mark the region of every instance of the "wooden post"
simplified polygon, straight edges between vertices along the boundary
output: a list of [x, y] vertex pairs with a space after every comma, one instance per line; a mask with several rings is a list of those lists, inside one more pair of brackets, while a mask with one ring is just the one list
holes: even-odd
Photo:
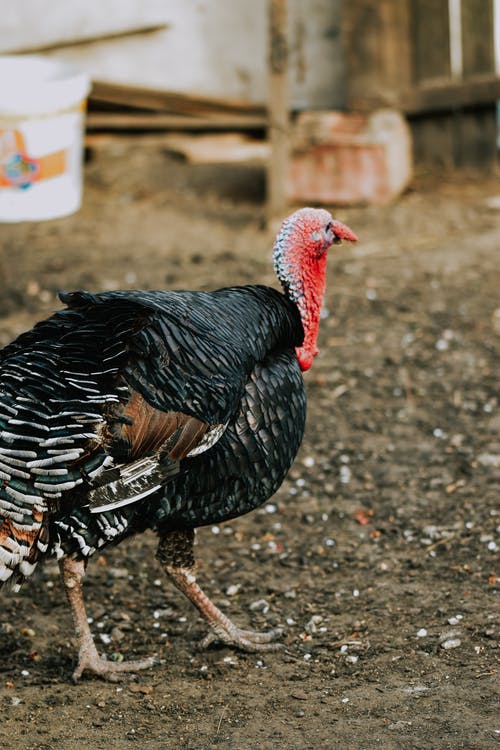
[[271, 153], [268, 166], [267, 183], [267, 226], [275, 230], [275, 225], [283, 219], [287, 210], [286, 183], [288, 178], [289, 124], [288, 56], [286, 27], [287, 13], [287, 0], [269, 0], [269, 54], [268, 67], [269, 73], [268, 88], [268, 135], [271, 147]]

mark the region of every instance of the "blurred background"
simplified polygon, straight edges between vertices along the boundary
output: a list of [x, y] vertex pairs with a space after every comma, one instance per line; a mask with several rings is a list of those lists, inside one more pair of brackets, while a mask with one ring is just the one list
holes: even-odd
[[[222, 608], [255, 624], [287, 622], [287, 652], [264, 660], [217, 650], [195, 654], [193, 643], [202, 630], [173, 591], [147, 585], [159, 575], [152, 553], [156, 540], [146, 535], [108, 552], [93, 567], [87, 597], [107, 654], [157, 651], [166, 663], [132, 691], [83, 681], [69, 693], [63, 681], [70, 670], [69, 617], [50, 565], [21, 594], [2, 605], [0, 636], [1, 670], [21, 696], [14, 708], [6, 687], [0, 737], [19, 747], [119, 747], [140, 739], [146, 747], [303, 748], [489, 748], [498, 736], [494, 598], [498, 593], [498, 483], [500, 479], [500, 427], [498, 386], [500, 198], [498, 171], [500, 75], [500, 0], [99, 0], [21, 0], [1, 3], [0, 54], [32, 54], [74, 65], [91, 79], [84, 133], [83, 203], [80, 210], [59, 219], [0, 223], [0, 344], [4, 344], [58, 307], [57, 289], [209, 288], [248, 283], [276, 284], [270, 261], [276, 223], [300, 205], [324, 205], [356, 232], [359, 243], [332, 248], [318, 357], [307, 377], [310, 416], [300, 458], [270, 506], [221, 528], [200, 530], [200, 566], [210, 594], [223, 590]], [[57, 181], [65, 147], [54, 143], [37, 152], [29, 118], [24, 141], [13, 135], [13, 113], [5, 115], [0, 79], [0, 125], [7, 153], [0, 195], [21, 199]], [[53, 116], [81, 118], [82, 108]], [[265, 595], [266, 617], [253, 605]], [[43, 132], [54, 135], [47, 112]], [[26, 633], [11, 629], [22, 618]]]

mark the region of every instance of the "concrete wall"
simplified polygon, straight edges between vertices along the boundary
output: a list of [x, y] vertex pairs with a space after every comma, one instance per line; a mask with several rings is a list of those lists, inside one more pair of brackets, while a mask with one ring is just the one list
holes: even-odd
[[[266, 83], [267, 0], [83, 0], [20, 0], [2, 3], [2, 18], [0, 24], [0, 52], [11, 52], [138, 28], [161, 23], [169, 25], [165, 30], [141, 36], [96, 42], [64, 48], [50, 53], [74, 62], [97, 78], [196, 94], [241, 99], [259, 103], [266, 100]], [[289, 30], [292, 53], [291, 85], [293, 105], [297, 108], [341, 107], [344, 103], [344, 70], [340, 39], [341, 0], [290, 0]]]

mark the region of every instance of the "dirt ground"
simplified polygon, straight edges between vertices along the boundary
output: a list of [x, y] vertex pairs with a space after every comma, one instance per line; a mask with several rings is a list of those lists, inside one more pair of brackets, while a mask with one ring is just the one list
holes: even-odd
[[[398, 204], [381, 208], [333, 209], [336, 217], [348, 223], [361, 238], [357, 245], [334, 248], [331, 255], [321, 354], [306, 377], [309, 399], [308, 429], [299, 457], [279, 493], [261, 510], [220, 527], [200, 529], [198, 536], [199, 576], [207, 591], [239, 624], [257, 627], [285, 626], [285, 650], [262, 657], [215, 647], [202, 653], [195, 646], [207, 629], [189, 603], [167, 585], [154, 558], [155, 536], [146, 534], [106, 551], [90, 563], [85, 597], [99, 646], [111, 658], [157, 654], [162, 663], [135, 681], [110, 685], [85, 676], [76, 687], [69, 681], [75, 654], [69, 611], [52, 560], [16, 595], [2, 593], [0, 616], [0, 740], [5, 747], [33, 750], [128, 748], [192, 750], [257, 748], [369, 750], [491, 748], [500, 737], [498, 706], [498, 535], [500, 519], [495, 488], [500, 476], [500, 422], [498, 390], [500, 192], [496, 180], [461, 175], [444, 179], [420, 175]], [[193, 168], [166, 156], [154, 140], [137, 149], [138, 141], [100, 143], [86, 167], [85, 206], [76, 216], [34, 225], [1, 225], [0, 338], [2, 345], [56, 307], [56, 289], [163, 288], [210, 288], [237, 283], [274, 283], [270, 260], [271, 236], [261, 229], [263, 176], [259, 169]]]

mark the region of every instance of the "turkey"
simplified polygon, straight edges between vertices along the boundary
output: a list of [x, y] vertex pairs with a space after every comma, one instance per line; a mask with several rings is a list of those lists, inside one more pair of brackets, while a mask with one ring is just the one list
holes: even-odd
[[212, 627], [203, 645], [218, 640], [247, 651], [275, 650], [280, 629], [262, 633], [239, 629], [206, 596], [196, 581], [193, 547], [195, 528], [243, 515], [265, 502], [280, 486], [298, 451], [304, 431], [306, 401], [302, 372], [310, 367], [315, 355], [326, 273], [327, 250], [335, 242], [358, 239], [353, 232], [323, 209], [302, 208], [284, 221], [274, 245], [274, 267], [284, 293], [259, 285], [224, 288], [211, 292], [181, 291], [115, 291], [97, 294], [82, 291], [59, 294], [66, 307], [7, 345], [0, 353], [0, 583], [9, 582], [16, 590], [46, 555], [57, 557], [80, 648], [73, 680], [87, 671], [108, 680], [153, 665], [155, 658], [117, 663], [99, 657], [87, 620], [81, 584], [89, 558], [99, 549], [151, 528], [159, 537], [157, 557], [169, 578], [198, 609]]

